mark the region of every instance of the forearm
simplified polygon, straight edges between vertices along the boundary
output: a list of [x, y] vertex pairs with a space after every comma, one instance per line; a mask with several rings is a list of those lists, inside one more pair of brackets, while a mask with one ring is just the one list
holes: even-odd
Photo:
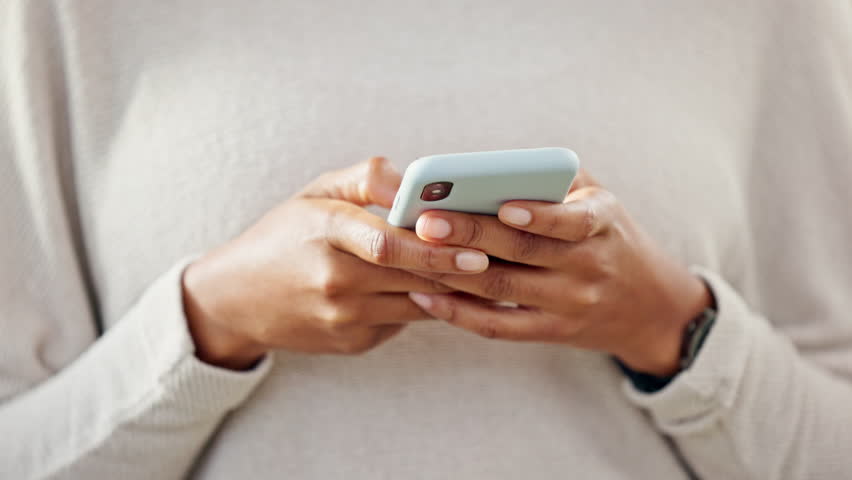
[[33, 390], [20, 394], [0, 407], [0, 468], [3, 478], [181, 478], [191, 465], [202, 446], [227, 412], [241, 403], [268, 370], [268, 360], [251, 372], [237, 373], [209, 366], [196, 359], [182, 312], [180, 289], [181, 264], [154, 284], [135, 307], [112, 329], [71, 365]]
[[719, 278], [712, 274], [705, 274], [712, 285], [718, 301], [719, 317], [694, 365], [661, 391], [653, 394], [642, 394], [628, 386], [628, 394], [636, 404], [649, 409], [658, 427], [674, 438], [688, 461], [703, 478], [755, 478], [778, 479], [813, 478], [840, 478], [852, 470], [852, 461], [847, 453], [852, 440], [852, 409], [852, 381], [835, 377], [813, 365], [795, 349], [789, 340], [775, 332], [766, 320], [750, 311], [742, 299]]

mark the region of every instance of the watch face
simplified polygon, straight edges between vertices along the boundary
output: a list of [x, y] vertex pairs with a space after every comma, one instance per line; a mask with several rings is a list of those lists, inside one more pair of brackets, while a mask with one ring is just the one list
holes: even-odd
[[716, 319], [716, 311], [712, 309], [706, 309], [704, 312], [688, 324], [685, 332], [682, 352], [680, 364], [681, 370], [685, 370], [691, 366], [698, 354]]

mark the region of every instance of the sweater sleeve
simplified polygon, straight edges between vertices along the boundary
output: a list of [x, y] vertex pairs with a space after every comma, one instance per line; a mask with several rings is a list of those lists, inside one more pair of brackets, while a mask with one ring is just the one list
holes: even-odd
[[200, 450], [227, 412], [242, 403], [269, 369], [269, 358], [250, 372], [231, 372], [197, 361], [182, 307], [181, 275], [188, 261], [180, 261], [153, 282], [132, 308], [116, 321], [102, 322], [116, 325], [98, 336], [97, 294], [86, 274], [85, 249], [76, 219], [71, 136], [69, 132], [59, 15], [53, 10], [59, 2], [8, 0], [0, 3], [0, 434], [0, 478], [28, 479], [57, 478], [143, 478], [174, 479], [184, 477]]
[[[662, 390], [650, 394], [642, 393], [625, 381], [624, 388], [629, 398], [637, 405], [648, 410], [659, 429], [674, 439], [684, 457], [702, 478], [758, 479], [844, 478], [852, 469], [849, 449], [852, 439], [852, 380], [820, 368], [800, 353], [789, 339], [776, 331], [765, 318], [753, 312], [737, 292], [716, 274], [702, 269], [696, 269], [716, 294], [719, 316], [694, 364]], [[852, 364], [852, 344], [844, 351], [833, 354], [845, 356], [847, 362]]]
[[[0, 466], [5, 478], [151, 478], [174, 479], [183, 477], [206, 441], [227, 412], [240, 404], [269, 370], [269, 358], [250, 372], [234, 372], [207, 365], [196, 359], [182, 310], [180, 278], [185, 264], [181, 262], [155, 282], [125, 317], [68, 366], [35, 387], [0, 404]], [[67, 322], [85, 327], [86, 318], [66, 318]], [[2, 336], [4, 342], [28, 341], [13, 335]], [[2, 365], [2, 371], [15, 369], [17, 365]]]

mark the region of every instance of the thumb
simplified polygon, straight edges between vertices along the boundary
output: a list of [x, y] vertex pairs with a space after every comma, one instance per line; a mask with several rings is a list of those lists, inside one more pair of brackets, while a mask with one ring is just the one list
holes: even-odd
[[333, 171], [323, 174], [303, 189], [298, 196], [305, 198], [326, 198], [342, 200], [361, 206], [374, 205], [390, 208], [401, 182], [401, 175], [385, 157], [374, 157], [348, 168]]

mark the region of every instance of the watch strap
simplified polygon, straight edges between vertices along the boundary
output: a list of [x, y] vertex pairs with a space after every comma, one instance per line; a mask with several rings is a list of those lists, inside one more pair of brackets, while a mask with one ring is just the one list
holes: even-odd
[[616, 363], [637, 390], [646, 393], [653, 393], [663, 389], [679, 374], [690, 367], [694, 362], [715, 322], [717, 315], [716, 309], [707, 308], [700, 315], [690, 321], [685, 327], [681, 347], [678, 370], [674, 375], [661, 377], [632, 370], [616, 358]]

